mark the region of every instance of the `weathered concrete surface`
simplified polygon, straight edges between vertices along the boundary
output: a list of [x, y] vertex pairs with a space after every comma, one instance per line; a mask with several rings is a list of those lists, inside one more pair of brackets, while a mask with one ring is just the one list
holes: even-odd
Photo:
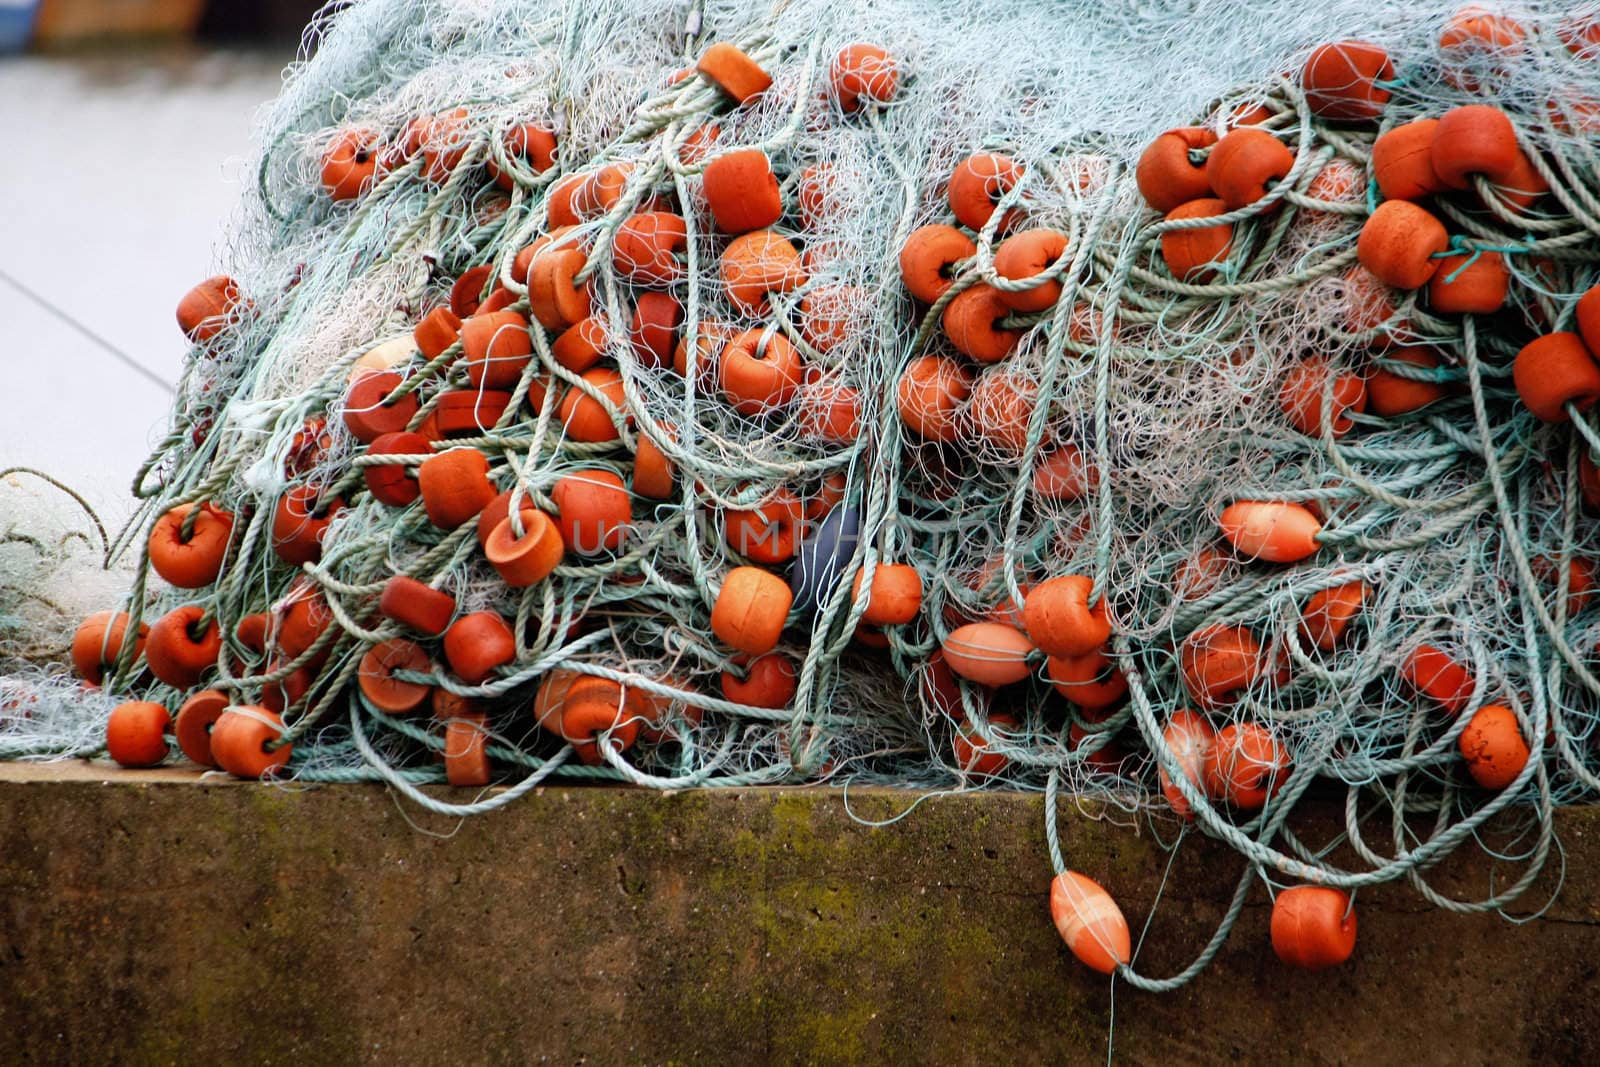
[[[692, 1063], [801, 1062], [1103, 1063], [1111, 1020], [1110, 984], [1069, 957], [1048, 920], [1039, 797], [986, 794], [930, 800], [896, 825], [872, 830], [851, 820], [838, 792], [777, 790], [659, 795], [612, 789], [548, 789], [498, 814], [461, 823], [419, 815], [376, 787], [289, 791], [167, 772], [132, 774], [77, 763], [55, 772], [0, 770], [0, 1059], [40, 1062]], [[1284, 969], [1268, 949], [1266, 894], [1258, 894], [1214, 966], [1183, 992], [1157, 997], [1116, 989], [1115, 1048], [1124, 1062], [1475, 1063], [1600, 1061], [1600, 810], [1561, 813], [1568, 874], [1559, 899], [1543, 918], [1517, 927], [1493, 917], [1444, 915], [1403, 887], [1362, 893], [1357, 959], [1341, 970], [1314, 976]], [[1180, 968], [1211, 932], [1239, 863], [1216, 845], [1193, 839], [1180, 851], [1140, 963], [1149, 974]], [[1073, 864], [1111, 886], [1137, 927], [1154, 898], [1167, 856], [1143, 833], [1069, 812], [1062, 835]], [[910, 794], [851, 792], [848, 806], [859, 816], [883, 819], [906, 808]], [[1489, 870], [1481, 860], [1438, 873], [1439, 889], [1481, 893]]]

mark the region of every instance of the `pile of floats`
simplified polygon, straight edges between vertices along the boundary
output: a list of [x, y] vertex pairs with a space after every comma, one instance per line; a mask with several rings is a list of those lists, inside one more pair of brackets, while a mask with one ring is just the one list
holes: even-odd
[[[701, 100], [706, 122], [660, 124], [661, 149], [624, 161], [565, 160], [553, 125], [532, 119], [485, 136], [467, 108], [417, 118], [398, 131], [345, 128], [327, 142], [320, 166], [321, 194], [354, 210], [396, 184], [498, 188], [542, 206], [526, 240], [481, 257], [402, 335], [344, 362], [322, 408], [293, 428], [272, 495], [227, 511], [218, 477], [173, 478], [143, 540], [147, 571], [181, 601], [147, 623], [142, 581], [129, 607], [87, 618], [72, 643], [72, 664], [85, 683], [146, 696], [115, 707], [104, 738], [112, 759], [137, 768], [167, 761], [171, 740], [188, 760], [250, 779], [294, 772], [293, 754], [349, 706], [399, 722], [454, 786], [484, 787], [509, 771], [495, 721], [511, 704], [549, 740], [536, 766], [621, 767], [633, 746], [687, 744], [708, 718], [754, 708], [779, 725], [793, 709], [805, 651], [783, 643], [828, 610], [843, 626], [815, 636], [866, 657], [891, 646], [901, 674], [910, 649], [916, 702], [954, 722], [947, 765], [979, 784], [1007, 769], [1006, 733], [1027, 715], [1007, 689], [1042, 675], [1073, 708], [1071, 739], [1108, 772], [1137, 776], [1182, 819], [1201, 806], [1255, 813], [1289, 780], [1294, 758], [1272, 722], [1237, 715], [1242, 693], [1288, 681], [1289, 661], [1244, 625], [1210, 624], [1183, 635], [1174, 652], [1179, 691], [1161, 695], [1156, 735], [1136, 729], [1149, 707], [1130, 698], [1131, 664], [1101, 575], [1068, 572], [1005, 587], [995, 609], [979, 618], [930, 607], [928, 561], [867, 551], [872, 515], [860, 491], [862, 439], [979, 451], [1016, 463], [1037, 500], [1093, 503], [1104, 479], [1092, 448], [1042, 432], [1040, 381], [1010, 363], [1037, 324], [1053, 323], [1074, 358], [1093, 359], [1115, 329], [1116, 306], [1084, 299], [1074, 278], [1089, 268], [1077, 234], [1031, 221], [1021, 164], [999, 151], [975, 151], [948, 175], [945, 220], [906, 229], [888, 250], [899, 276], [888, 303], [828, 276], [830, 169], [720, 138], [718, 126], [773, 85], [762, 61], [724, 41], [668, 81], [675, 100]], [[1240, 259], [1286, 208], [1360, 222], [1344, 271], [1349, 334], [1373, 337], [1371, 367], [1307, 356], [1283, 380], [1276, 398], [1287, 426], [1317, 442], [1342, 439], [1365, 413], [1399, 419], [1462, 393], [1459, 358], [1439, 348], [1405, 344], [1410, 315], [1479, 317], [1486, 330], [1545, 257], [1578, 247], [1550, 200], [1554, 175], [1501, 107], [1472, 102], [1396, 125], [1382, 121], [1400, 78], [1383, 47], [1347, 40], [1315, 48], [1286, 93], [1213, 123], [1161, 132], [1130, 168], [1149, 249], [1121, 278], [1159, 277], [1187, 297], [1241, 282]], [[698, 504], [690, 429], [647, 412], [634, 378], [668, 374], [726, 418], [778, 425], [810, 449], [804, 489], [771, 488], [695, 527], [726, 542], [717, 573], [660, 572], [656, 518]], [[1518, 715], [1445, 650], [1421, 644], [1398, 667], [1414, 697], [1469, 720], [1456, 737], [1464, 770], [1486, 792], [1525, 783], [1531, 745]], [[1513, 359], [1516, 396], [1543, 423], [1577, 422], [1600, 398], [1600, 287], [1577, 300], [1572, 331], [1543, 328]], [[1285, 569], [1341, 543], [1313, 500], [1239, 499], [1219, 511], [1215, 529], [1236, 563]], [[609, 619], [677, 613], [698, 618], [700, 666], [647, 679], [564, 657], [565, 643], [604, 632]], [[1354, 894], [1332, 884], [1301, 884], [1276, 893], [1271, 943], [1285, 962], [1315, 969], [1346, 961], [1356, 944]], [[1063, 868], [1051, 886], [1050, 911], [1066, 944], [1090, 968], [1132, 975], [1129, 925], [1109, 893], [1087, 875]], [[839, 121], [875, 121], [912, 72], [881, 46], [857, 43], [833, 56], [821, 81]], [[216, 276], [182, 298], [177, 317], [199, 360], [260, 312], [236, 281]], [[1300, 612], [1307, 647], [1335, 650], [1372, 596], [1369, 582], [1355, 579], [1308, 595]], [[902, 315], [916, 337], [880, 382], [842, 367], [837, 356], [881, 314]], [[1450, 22], [1440, 48], [1514, 58], [1522, 28], [1502, 17], [1470, 12]], [[412, 554], [339, 548], [342, 529], [414, 541]], [[1558, 583], [1579, 610], [1597, 582], [1593, 566], [1576, 557]], [[1585, 444], [1579, 481], [1587, 504], [1600, 508], [1600, 476]], [[186, 425], [182, 449], [202, 451], [222, 419]], [[1088, 194], [1120, 179], [1111, 162], [1080, 178]], [[833, 765], [796, 757], [794, 779], [826, 777]], [[683, 198], [693, 194], [708, 232], [697, 238]], [[559, 582], [585, 582], [584, 603], [562, 593]], [[1300, 143], [1315, 130], [1340, 152]]]

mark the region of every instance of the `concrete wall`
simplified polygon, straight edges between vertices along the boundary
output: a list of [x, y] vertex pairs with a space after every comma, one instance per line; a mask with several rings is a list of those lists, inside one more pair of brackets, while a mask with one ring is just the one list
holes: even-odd
[[[1113, 1009], [1110, 984], [1071, 959], [1048, 921], [1041, 799], [1007, 794], [934, 799], [894, 826], [872, 830], [850, 820], [838, 792], [775, 790], [658, 795], [614, 789], [548, 789], [498, 814], [462, 822], [421, 815], [377, 788], [284, 789], [74, 764], [49, 770], [0, 768], [0, 1059], [40, 1062], [696, 1063], [861, 1062], [983, 1063], [1104, 1062]], [[1115, 989], [1115, 1044], [1123, 1062], [1360, 1063], [1597, 1062], [1600, 1038], [1600, 813], [1588, 809], [1560, 815], [1568, 872], [1559, 900], [1540, 920], [1517, 926], [1492, 917], [1444, 915], [1402, 887], [1362, 894], [1356, 960], [1321, 976], [1285, 969], [1268, 948], [1266, 895], [1258, 893], [1215, 965], [1184, 991], [1160, 997]], [[1181, 967], [1210, 933], [1240, 861], [1198, 838], [1181, 849], [1140, 963], [1153, 974]], [[1152, 901], [1167, 858], [1143, 833], [1073, 812], [1063, 818], [1063, 843], [1074, 865], [1111, 885], [1137, 928]], [[860, 816], [883, 818], [905, 809], [910, 794], [851, 792], [848, 805]], [[1480, 893], [1489, 869], [1480, 861], [1437, 872], [1439, 889]]]

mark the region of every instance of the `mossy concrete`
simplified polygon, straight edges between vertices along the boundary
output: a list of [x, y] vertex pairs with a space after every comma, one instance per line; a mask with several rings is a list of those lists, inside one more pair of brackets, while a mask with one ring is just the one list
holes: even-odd
[[[497, 814], [461, 822], [423, 815], [376, 786], [286, 790], [170, 772], [139, 774], [80, 764], [48, 771], [0, 768], [0, 1026], [6, 1062], [259, 1063], [1101, 1063], [1113, 1025], [1111, 985], [1067, 954], [1047, 917], [1041, 798], [994, 793], [930, 799], [892, 826], [862, 825], [904, 812], [914, 794], [769, 789], [660, 795], [619, 789], [546, 789]], [[1123, 1062], [1479, 1063], [1600, 1062], [1600, 811], [1560, 813], [1568, 876], [1545, 915], [1526, 924], [1439, 912], [1403, 885], [1362, 893], [1357, 958], [1339, 970], [1313, 975], [1283, 968], [1269, 949], [1267, 895], [1259, 891], [1215, 964], [1187, 989], [1161, 997], [1115, 989], [1115, 1049]], [[1180, 969], [1210, 934], [1241, 865], [1225, 848], [1191, 837], [1172, 866], [1140, 963], [1151, 974]], [[1126, 817], [1076, 805], [1063, 813], [1063, 844], [1075, 865], [1111, 887], [1137, 927], [1157, 895], [1169, 855]], [[1482, 859], [1449, 864], [1430, 876], [1438, 889], [1467, 896], [1507, 877]]]

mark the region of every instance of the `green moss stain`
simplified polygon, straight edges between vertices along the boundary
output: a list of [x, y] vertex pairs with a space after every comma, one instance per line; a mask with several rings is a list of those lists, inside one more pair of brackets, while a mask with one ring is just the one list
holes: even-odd
[[[1055, 967], [1018, 969], [1027, 952], [1005, 940], [1019, 910], [1044, 909], [1046, 872], [1019, 885], [1011, 859], [982, 860], [985, 844], [1018, 835], [1016, 801], [928, 804], [894, 826], [875, 828], [851, 821], [834, 797], [794, 791], [731, 804], [723, 798], [692, 814], [676, 831], [727, 859], [711, 865], [699, 887], [702, 912], [738, 921], [706, 924], [691, 939], [705, 945], [681, 1003], [685, 1013], [719, 1029], [732, 1026], [752, 1036], [751, 1054], [786, 1062], [854, 1063], [878, 1061], [886, 1047], [916, 1047], [933, 1033], [972, 1032], [985, 1026], [995, 997], [1034, 987], [1053, 1004], [1063, 1001]], [[851, 809], [863, 820], [884, 820], [904, 811], [905, 796], [851, 798]], [[1041, 939], [1051, 934], [1047, 918], [1040, 918]], [[727, 997], [730, 981], [746, 995]], [[1052, 1033], [1077, 1030], [1070, 1021]]]

